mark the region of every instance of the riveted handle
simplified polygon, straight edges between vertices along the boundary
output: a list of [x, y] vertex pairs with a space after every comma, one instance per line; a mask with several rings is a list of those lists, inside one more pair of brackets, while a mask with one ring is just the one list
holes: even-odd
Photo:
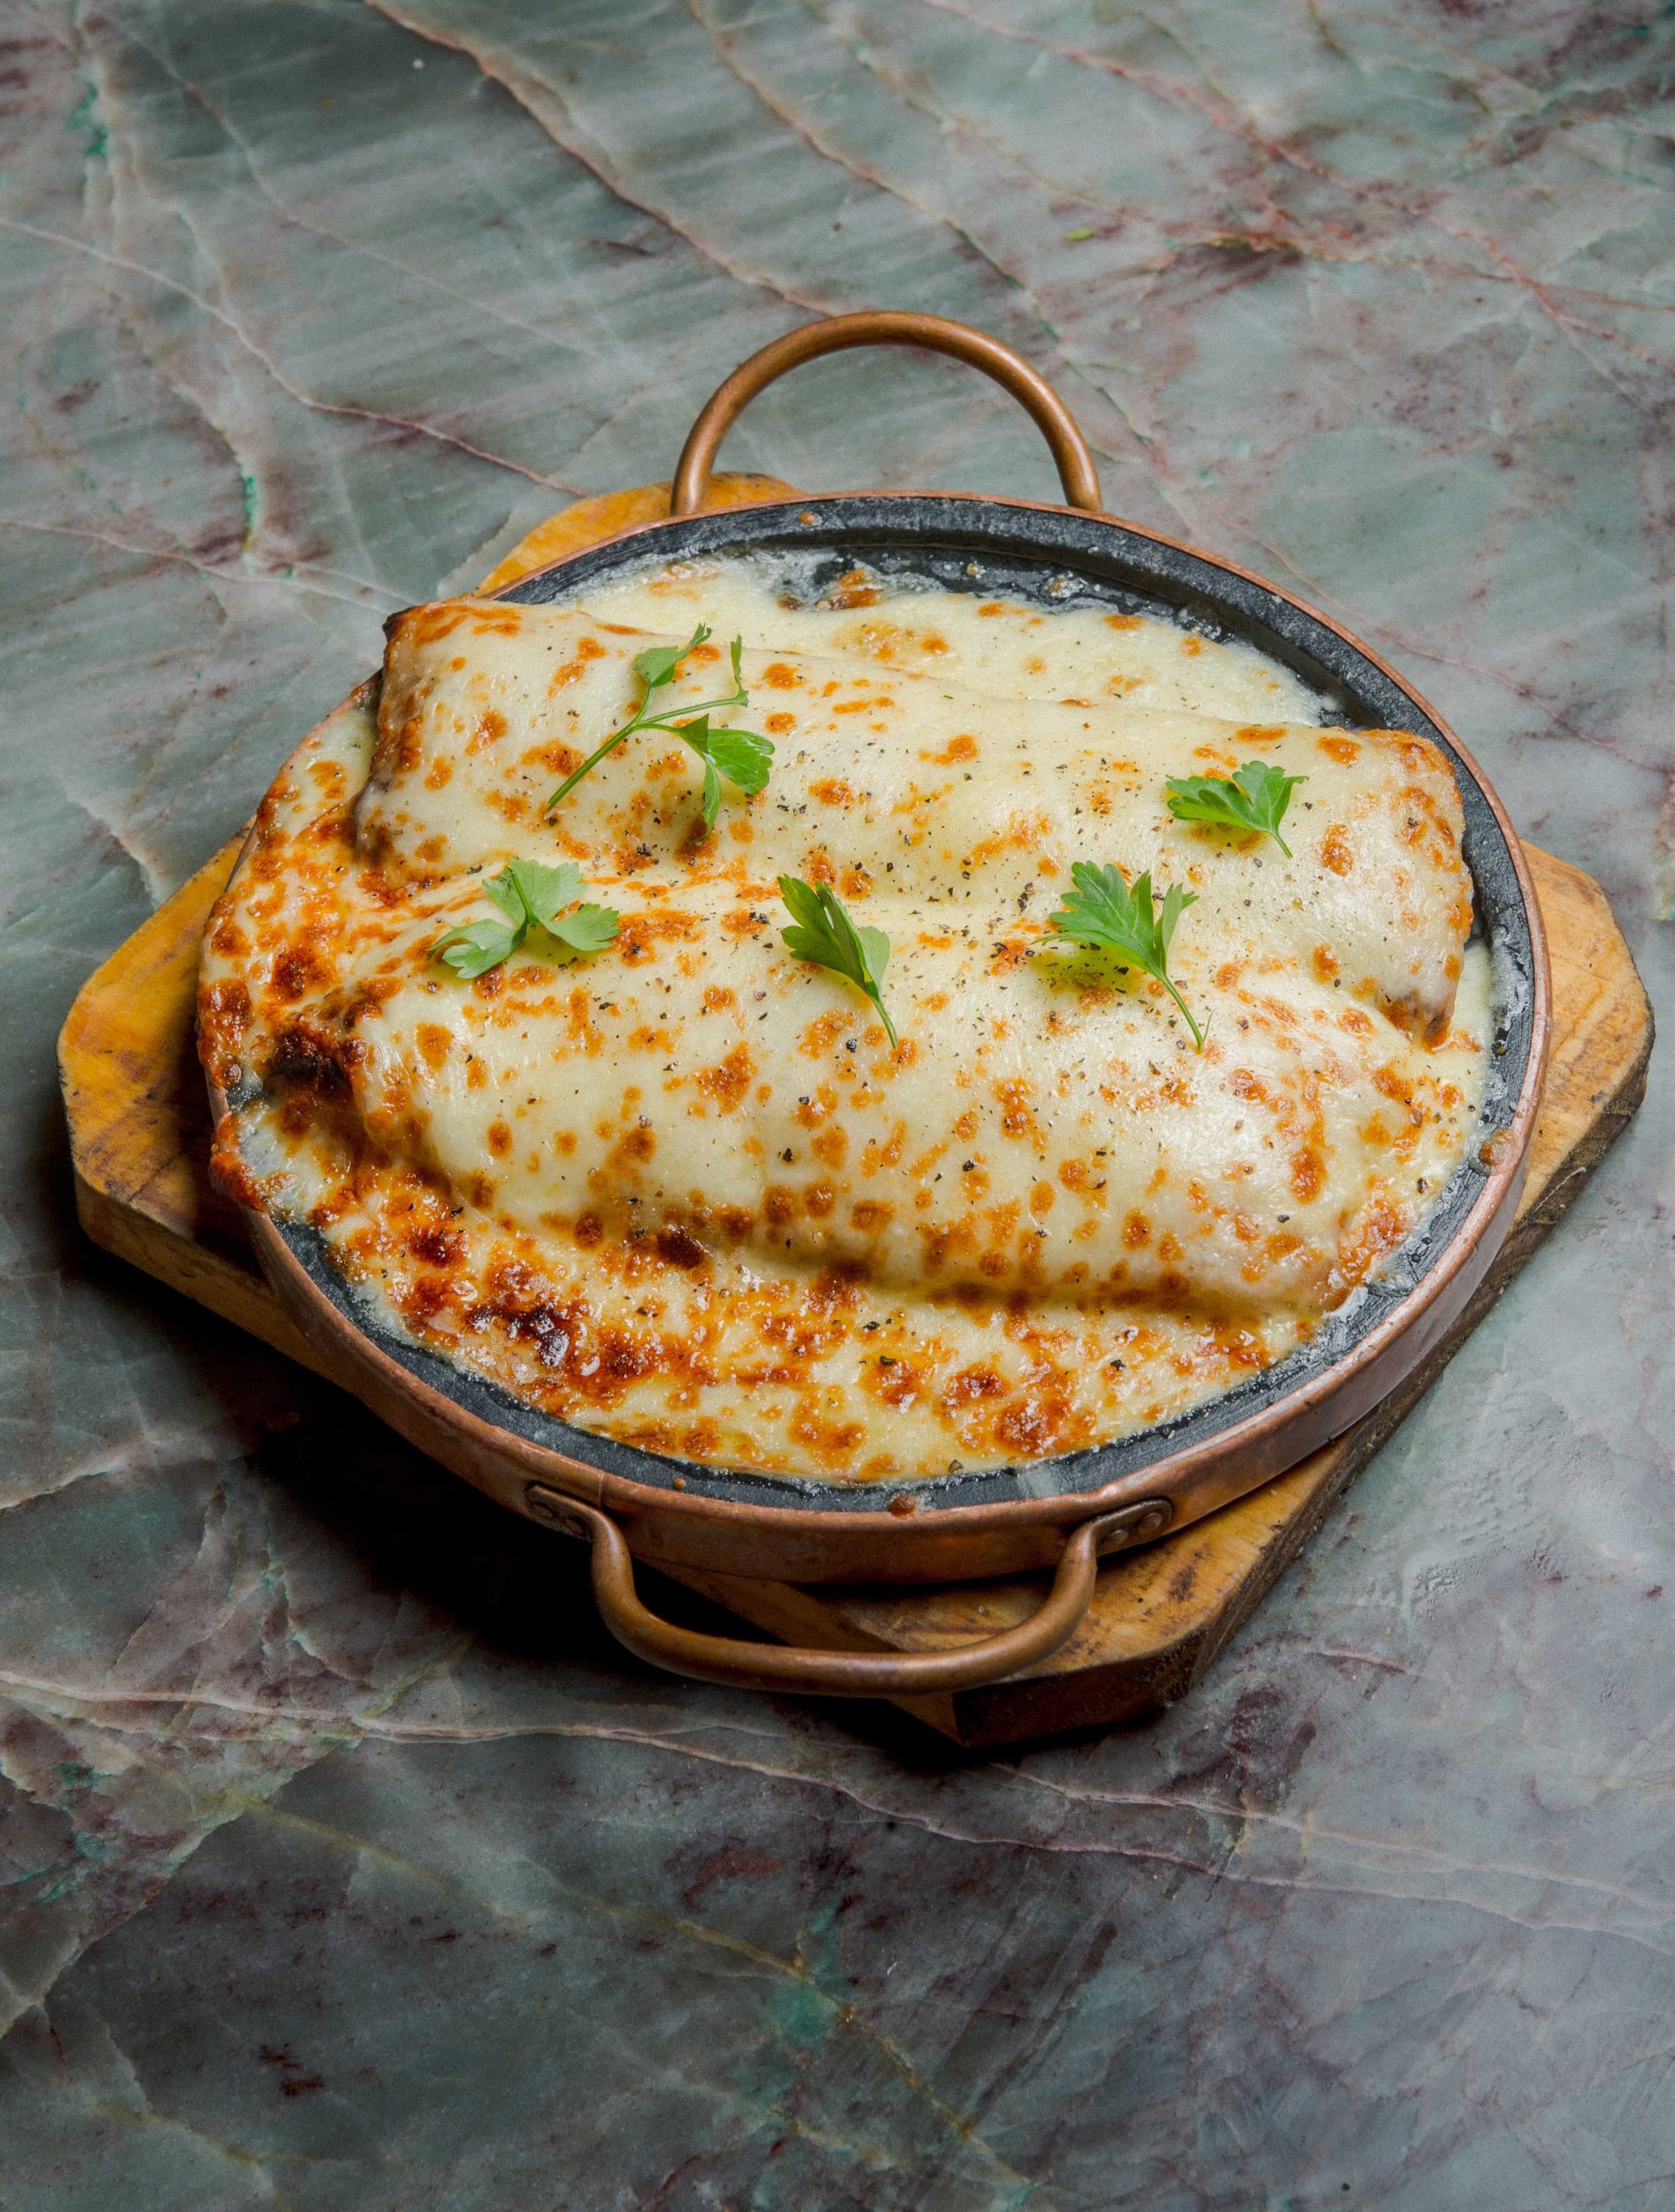
[[1086, 1612], [1093, 1593], [1099, 1555], [1129, 1541], [1162, 1534], [1173, 1515], [1168, 1501], [1150, 1499], [1079, 1524], [1067, 1541], [1047, 1599], [1027, 1620], [1001, 1633], [946, 1651], [905, 1654], [856, 1652], [780, 1646], [704, 1634], [659, 1619], [645, 1606], [635, 1591], [632, 1554], [620, 1529], [607, 1514], [541, 1485], [530, 1485], [525, 1503], [537, 1519], [591, 1541], [592, 1587], [601, 1616], [617, 1639], [637, 1656], [669, 1671], [732, 1686], [818, 1695], [890, 1696], [957, 1690], [997, 1681], [1050, 1655], [1067, 1640]]
[[1016, 398], [1040, 427], [1052, 452], [1068, 505], [1091, 512], [1100, 512], [1101, 498], [1097, 468], [1086, 442], [1067, 408], [1043, 378], [1013, 350], [980, 331], [949, 319], [908, 312], [870, 311], [817, 320], [771, 343], [739, 365], [705, 404], [685, 441], [673, 480], [670, 512], [678, 518], [700, 512], [712, 467], [726, 433], [745, 406], [774, 380], [798, 365], [827, 353], [874, 344], [915, 346], [950, 355], [981, 370]]

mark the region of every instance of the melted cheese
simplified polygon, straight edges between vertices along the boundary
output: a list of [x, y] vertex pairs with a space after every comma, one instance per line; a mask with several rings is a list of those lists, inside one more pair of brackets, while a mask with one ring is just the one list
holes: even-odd
[[[1244, 726], [1173, 704], [1067, 706], [929, 677], [780, 645], [745, 652], [749, 724], [779, 747], [769, 789], [703, 836], [691, 748], [656, 732], [629, 739], [545, 822], [546, 795], [638, 702], [630, 661], [651, 639], [580, 613], [465, 601], [412, 611], [392, 625], [384, 681], [316, 731], [276, 785], [206, 946], [202, 1033], [212, 1066], [244, 1102], [218, 1137], [221, 1171], [249, 1200], [316, 1221], [338, 1261], [389, 1322], [577, 1425], [695, 1459], [776, 1472], [893, 1480], [1078, 1449], [1185, 1409], [1297, 1345], [1424, 1217], [1474, 1128], [1488, 1019], [1487, 963], [1474, 947], [1453, 779], [1435, 751], [1404, 734], [1327, 732], [1301, 721]], [[573, 859], [623, 925], [616, 946], [585, 961], [528, 950], [468, 985], [427, 957], [444, 927], [487, 912], [480, 877], [510, 855]], [[1162, 990], [1087, 953], [1035, 950], [1077, 858], [1192, 887], [1169, 969], [1210, 1033], [1201, 1054]], [[884, 989], [904, 1043], [894, 1054], [864, 998], [784, 950], [779, 873], [829, 880], [893, 947]], [[1174, 822], [1162, 782], [1258, 756], [1307, 776], [1285, 822], [1291, 861], [1271, 842]], [[715, 647], [685, 671], [672, 703], [719, 690]]]
[[585, 610], [599, 619], [654, 632], [676, 632], [684, 640], [701, 620], [722, 639], [740, 635], [751, 649], [850, 658], [1002, 696], [1099, 707], [1123, 700], [1133, 705], [1181, 709], [1242, 722], [1315, 722], [1318, 704], [1305, 685], [1250, 646], [1225, 642], [1152, 616], [1072, 607], [1048, 612], [1014, 601], [939, 590], [889, 591], [882, 579], [863, 570], [851, 570], [821, 596], [798, 602], [746, 559], [713, 564], [686, 564], [591, 587]]

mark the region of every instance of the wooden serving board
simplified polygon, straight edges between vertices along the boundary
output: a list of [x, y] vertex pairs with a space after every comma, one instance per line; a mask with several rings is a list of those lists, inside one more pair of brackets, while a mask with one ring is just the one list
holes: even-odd
[[[1194, 1684], [1317, 1527], [1332, 1502], [1403, 1419], [1570, 1204], [1641, 1101], [1653, 1033], [1651, 1010], [1628, 950], [1597, 883], [1562, 860], [1525, 847], [1550, 939], [1555, 1021], [1551, 1065], [1521, 1207], [1506, 1246], [1449, 1338], [1372, 1414], [1337, 1440], [1254, 1493], [1171, 1536], [1104, 1564], [1091, 1610], [1068, 1644], [1028, 1673], [986, 1688], [897, 1702], [964, 1745], [997, 1744], [1124, 1719], [1175, 1700]], [[237, 856], [235, 838], [200, 870], [93, 974], [75, 1001], [60, 1038], [61, 1077], [70, 1129], [79, 1217], [92, 1240], [309, 1366], [318, 1364], [269, 1292], [248, 1247], [239, 1211], [209, 1182], [207, 1106], [194, 1033], [198, 947], [206, 918]], [[811, 1588], [678, 1569], [676, 1578], [747, 1621], [784, 1639], [853, 1649], [921, 1650], [949, 1647], [1011, 1624], [1041, 1603], [1041, 1577], [924, 1589]], [[666, 510], [666, 485], [580, 503], [535, 531], [485, 580], [488, 588]], [[762, 478], [716, 477], [707, 504], [723, 507], [794, 495], [789, 486]]]

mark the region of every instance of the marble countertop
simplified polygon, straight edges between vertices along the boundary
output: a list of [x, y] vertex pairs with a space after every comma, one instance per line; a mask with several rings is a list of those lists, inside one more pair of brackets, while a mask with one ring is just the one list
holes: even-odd
[[[1341, 615], [1414, 677], [1468, 738], [1528, 835], [1600, 877], [1666, 1005], [1675, 874], [1669, 616], [1675, 486], [1675, 18], [1642, 6], [1567, 0], [18, 0], [5, 16], [3, 462], [7, 1245], [0, 1613], [0, 2202], [16, 2212], [640, 2208], [666, 2212], [1247, 2212], [1251, 2207], [1656, 2212], [1675, 2202], [1671, 1978], [1675, 1943], [1671, 1075], [1541, 1254], [1196, 1694], [1152, 1726], [997, 1758], [959, 1756], [888, 1711], [762, 1700], [659, 1678], [601, 1636], [573, 1554], [513, 1526], [311, 1379], [90, 1249], [74, 1229], [52, 1044], [79, 982], [243, 817], [296, 738], [373, 662], [389, 610], [467, 579], [571, 496], [666, 474], [694, 407], [741, 356], [815, 313], [876, 305], [930, 308], [994, 330], [1053, 376], [1097, 443], [1111, 508], [1248, 563]], [[817, 364], [755, 408], [726, 456], [814, 488], [912, 483], [1054, 495], [1035, 435], [1000, 395], [955, 366], [878, 354]]]

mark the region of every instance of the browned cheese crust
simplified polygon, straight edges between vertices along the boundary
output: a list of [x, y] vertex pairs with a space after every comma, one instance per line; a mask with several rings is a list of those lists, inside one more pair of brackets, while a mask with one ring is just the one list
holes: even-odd
[[[640, 702], [631, 662], [653, 638], [580, 612], [460, 600], [412, 610], [392, 623], [385, 671], [310, 736], [273, 786], [206, 942], [200, 1024], [207, 1065], [238, 1103], [218, 1131], [217, 1172], [245, 1203], [315, 1224], [372, 1316], [559, 1418], [666, 1454], [774, 1473], [894, 1481], [1079, 1450], [1187, 1410], [1294, 1349], [1411, 1233], [1466, 1149], [1481, 1097], [1488, 1004], [1449, 769], [1408, 734], [1228, 722], [1181, 708], [1012, 698], [838, 652], [747, 650], [743, 721], [777, 746], [769, 787], [703, 830], [697, 757], [666, 731], [634, 736], [548, 816], [554, 785]], [[1161, 987], [1099, 955], [1042, 949], [1048, 919], [1081, 859], [1192, 889], [1169, 969], [1210, 1035], [1202, 1053]], [[579, 864], [589, 897], [621, 913], [617, 943], [585, 959], [537, 939], [473, 982], [430, 957], [446, 928], [494, 914], [481, 884], [511, 856]], [[780, 874], [829, 883], [892, 944], [884, 992], [902, 1038], [897, 1052], [859, 992], [785, 950]], [[1166, 778], [1226, 771], [1255, 756], [1304, 776], [1284, 824], [1292, 861], [1271, 841], [1175, 822], [1163, 803]], [[730, 682], [718, 639], [689, 657], [669, 697], [700, 699]]]

